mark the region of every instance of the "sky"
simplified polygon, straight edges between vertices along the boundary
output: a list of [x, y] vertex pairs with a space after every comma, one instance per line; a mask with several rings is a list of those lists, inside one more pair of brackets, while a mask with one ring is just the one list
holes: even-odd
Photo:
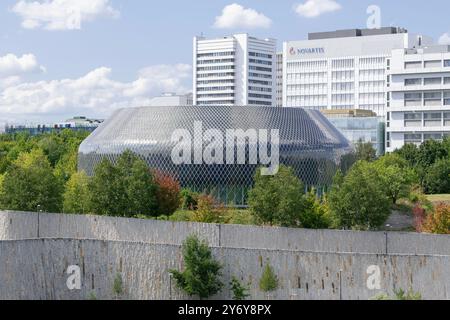
[[450, 1], [444, 0], [239, 0], [232, 1], [212, 0], [40, 0], [0, 0], [0, 125], [7, 123], [29, 124], [58, 122], [74, 116], [105, 118], [116, 108], [145, 105], [151, 97], [167, 92], [186, 93], [192, 90], [192, 44], [194, 36], [202, 34], [208, 37], [222, 36], [243, 32], [259, 37], [271, 37], [277, 39], [280, 50], [284, 41], [306, 39], [309, 32], [313, 32], [366, 27], [369, 16], [366, 9], [373, 4], [380, 8], [381, 26], [401, 26], [412, 32], [431, 36], [438, 42], [450, 44]]

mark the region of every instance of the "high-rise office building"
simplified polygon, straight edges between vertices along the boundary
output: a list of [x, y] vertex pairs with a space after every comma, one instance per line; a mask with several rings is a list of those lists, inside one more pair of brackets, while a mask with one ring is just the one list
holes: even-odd
[[387, 151], [391, 152], [400, 148], [407, 143], [412, 143], [418, 145], [429, 139], [440, 140], [450, 135], [450, 46], [430, 46], [421, 48], [408, 50], [394, 50], [391, 59], [390, 82], [387, 112]]
[[387, 99], [387, 89], [389, 85], [387, 76], [390, 66], [390, 61], [393, 49], [406, 49], [428, 44], [433, 41], [429, 38], [412, 34], [405, 29], [389, 27], [378, 29], [361, 29], [343, 30], [331, 32], [311, 33], [308, 40], [284, 42], [283, 47], [283, 107], [301, 107], [311, 109], [360, 109], [373, 111], [380, 116], [385, 116]]
[[276, 66], [277, 64], [276, 77], [276, 106], [278, 107], [282, 107], [283, 105], [283, 54], [284, 53], [281, 52], [277, 53], [277, 61]]
[[244, 34], [237, 34], [231, 36], [212, 39], [201, 37], [194, 37], [193, 60], [193, 105], [247, 105], [274, 106], [276, 102], [276, 39], [260, 39]]

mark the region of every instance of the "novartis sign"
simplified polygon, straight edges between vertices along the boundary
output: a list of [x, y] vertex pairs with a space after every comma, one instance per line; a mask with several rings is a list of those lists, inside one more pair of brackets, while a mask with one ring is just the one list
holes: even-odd
[[317, 48], [297, 48], [291, 47], [289, 51], [290, 55], [294, 55], [293, 56], [297, 55], [316, 54], [324, 54], [325, 52], [325, 48], [321, 47]]

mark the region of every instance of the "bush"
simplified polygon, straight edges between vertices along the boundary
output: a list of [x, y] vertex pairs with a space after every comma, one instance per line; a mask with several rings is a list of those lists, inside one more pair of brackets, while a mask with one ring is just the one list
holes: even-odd
[[441, 159], [436, 162], [428, 169], [424, 179], [425, 191], [429, 194], [443, 194], [450, 193], [450, 158], [445, 159]]
[[233, 300], [244, 300], [250, 296], [248, 293], [248, 288], [242, 285], [239, 280], [235, 277], [232, 277], [232, 279], [230, 283], [231, 290], [233, 295]]
[[300, 215], [304, 208], [305, 203], [304, 198], [304, 186], [294, 173], [292, 169], [285, 166], [281, 165], [277, 174], [272, 176], [265, 176], [261, 175], [261, 170], [257, 170], [255, 177], [255, 183], [253, 188], [249, 193], [249, 197], [248, 201], [250, 209], [257, 219], [264, 223], [272, 225], [279, 225], [288, 227], [297, 226], [301, 226]]
[[210, 195], [200, 195], [198, 198], [197, 210], [193, 211], [191, 217], [191, 221], [195, 222], [206, 223], [222, 223], [226, 214], [226, 210], [223, 205], [217, 202], [215, 198]]
[[171, 176], [155, 170], [153, 171], [155, 182], [157, 185], [156, 197], [158, 206], [158, 215], [170, 215], [174, 213], [180, 206], [181, 201], [180, 194], [180, 190], [181, 190], [179, 182]]
[[228, 209], [225, 216], [224, 223], [238, 225], [255, 225], [258, 223], [257, 222], [254, 216], [251, 212], [250, 210], [249, 210]]
[[362, 230], [369, 230], [381, 227], [390, 215], [390, 200], [387, 196], [383, 181], [369, 163], [361, 161], [354, 165], [345, 177], [339, 172], [336, 174], [331, 191], [329, 195], [329, 204], [330, 210], [340, 228], [350, 228]]
[[183, 189], [180, 194], [181, 198], [181, 209], [186, 210], [195, 210], [197, 207], [197, 201], [200, 194], [192, 191], [193, 190], [187, 189]]
[[65, 191], [63, 197], [63, 210], [65, 213], [69, 213], [86, 214], [90, 212], [90, 199], [89, 182], [89, 178], [84, 171], [77, 173], [73, 174], [69, 180], [66, 184]]
[[442, 203], [437, 205], [433, 211], [427, 215], [423, 223], [423, 229], [422, 227], [423, 232], [438, 234], [450, 234], [450, 205]]
[[205, 241], [200, 241], [198, 237], [193, 235], [187, 238], [183, 244], [182, 250], [183, 254], [185, 269], [182, 273], [176, 270], [170, 270], [170, 272], [175, 278], [177, 286], [191, 296], [198, 295], [202, 299], [207, 298], [219, 292], [222, 288], [223, 284], [220, 280], [222, 266], [213, 258], [212, 253]]
[[326, 204], [321, 202], [317, 196], [315, 191], [313, 188], [306, 196], [305, 206], [304, 210], [300, 214], [301, 227], [309, 229], [328, 229], [331, 225], [331, 219]]
[[270, 292], [277, 290], [278, 286], [278, 279], [274, 272], [272, 268], [269, 264], [267, 264], [263, 272], [262, 276], [260, 280], [259, 286], [262, 291], [267, 293]]

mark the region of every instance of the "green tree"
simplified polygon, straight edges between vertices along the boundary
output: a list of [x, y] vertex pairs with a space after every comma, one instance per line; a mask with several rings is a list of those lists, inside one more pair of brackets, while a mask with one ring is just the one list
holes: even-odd
[[182, 247], [185, 269], [183, 272], [175, 270], [170, 270], [170, 272], [175, 278], [177, 286], [191, 296], [197, 295], [201, 299], [206, 299], [222, 290], [223, 284], [220, 279], [222, 266], [215, 260], [209, 247], [206, 241], [200, 241], [198, 237], [194, 235], [192, 235], [185, 240]]
[[315, 191], [313, 188], [305, 197], [305, 203], [304, 210], [300, 214], [301, 227], [309, 229], [328, 229], [331, 225], [331, 221], [326, 204], [321, 202], [317, 196]]
[[408, 162], [397, 154], [387, 154], [374, 162], [374, 168], [382, 180], [388, 197], [392, 200], [393, 204], [396, 204], [398, 199], [402, 197], [408, 197], [412, 186], [418, 179], [415, 174], [414, 170], [409, 167]]
[[360, 139], [356, 144], [356, 158], [357, 160], [361, 160], [368, 161], [368, 162], [376, 160], [376, 151], [374, 148], [372, 143], [368, 142], [364, 142]]
[[301, 226], [300, 214], [304, 209], [305, 202], [304, 197], [304, 187], [302, 183], [296, 176], [291, 168], [281, 165], [277, 174], [272, 176], [265, 176], [261, 175], [261, 170], [257, 170], [255, 177], [255, 183], [253, 188], [249, 193], [248, 203], [252, 212], [258, 219], [264, 223], [269, 223], [270, 225], [293, 226]]
[[352, 167], [348, 174], [344, 178], [340, 172], [335, 177], [334, 182], [328, 199], [331, 212], [340, 228], [351, 228], [368, 230], [377, 228], [383, 225], [390, 214], [390, 200], [387, 196], [383, 181], [369, 163], [364, 161], [360, 161]]
[[65, 213], [71, 213], [86, 214], [90, 212], [90, 197], [89, 182], [89, 178], [84, 171], [73, 174], [69, 180], [66, 184], [63, 199], [63, 209]]
[[266, 293], [268, 293], [274, 291], [278, 289], [278, 279], [269, 263], [267, 264], [266, 265], [259, 283], [260, 290]]
[[42, 210], [50, 212], [60, 212], [62, 205], [62, 186], [54, 175], [48, 159], [40, 149], [36, 149], [28, 153], [21, 153], [18, 158], [11, 166], [6, 173], [3, 179], [3, 191], [1, 199], [2, 207], [10, 210], [29, 211], [35, 211], [39, 208]]
[[233, 295], [233, 300], [244, 300], [250, 296], [248, 293], [249, 289], [243, 285], [241, 283], [236, 277], [232, 277], [232, 279], [230, 283], [230, 287]]
[[417, 165], [418, 161], [418, 155], [419, 151], [416, 145], [414, 144], [409, 143], [404, 145], [401, 149], [396, 150], [395, 153], [407, 161], [411, 167], [415, 167]]
[[425, 176], [424, 183], [425, 191], [430, 194], [441, 194], [450, 193], [450, 158], [446, 158], [444, 159], [440, 159], [429, 168]]

